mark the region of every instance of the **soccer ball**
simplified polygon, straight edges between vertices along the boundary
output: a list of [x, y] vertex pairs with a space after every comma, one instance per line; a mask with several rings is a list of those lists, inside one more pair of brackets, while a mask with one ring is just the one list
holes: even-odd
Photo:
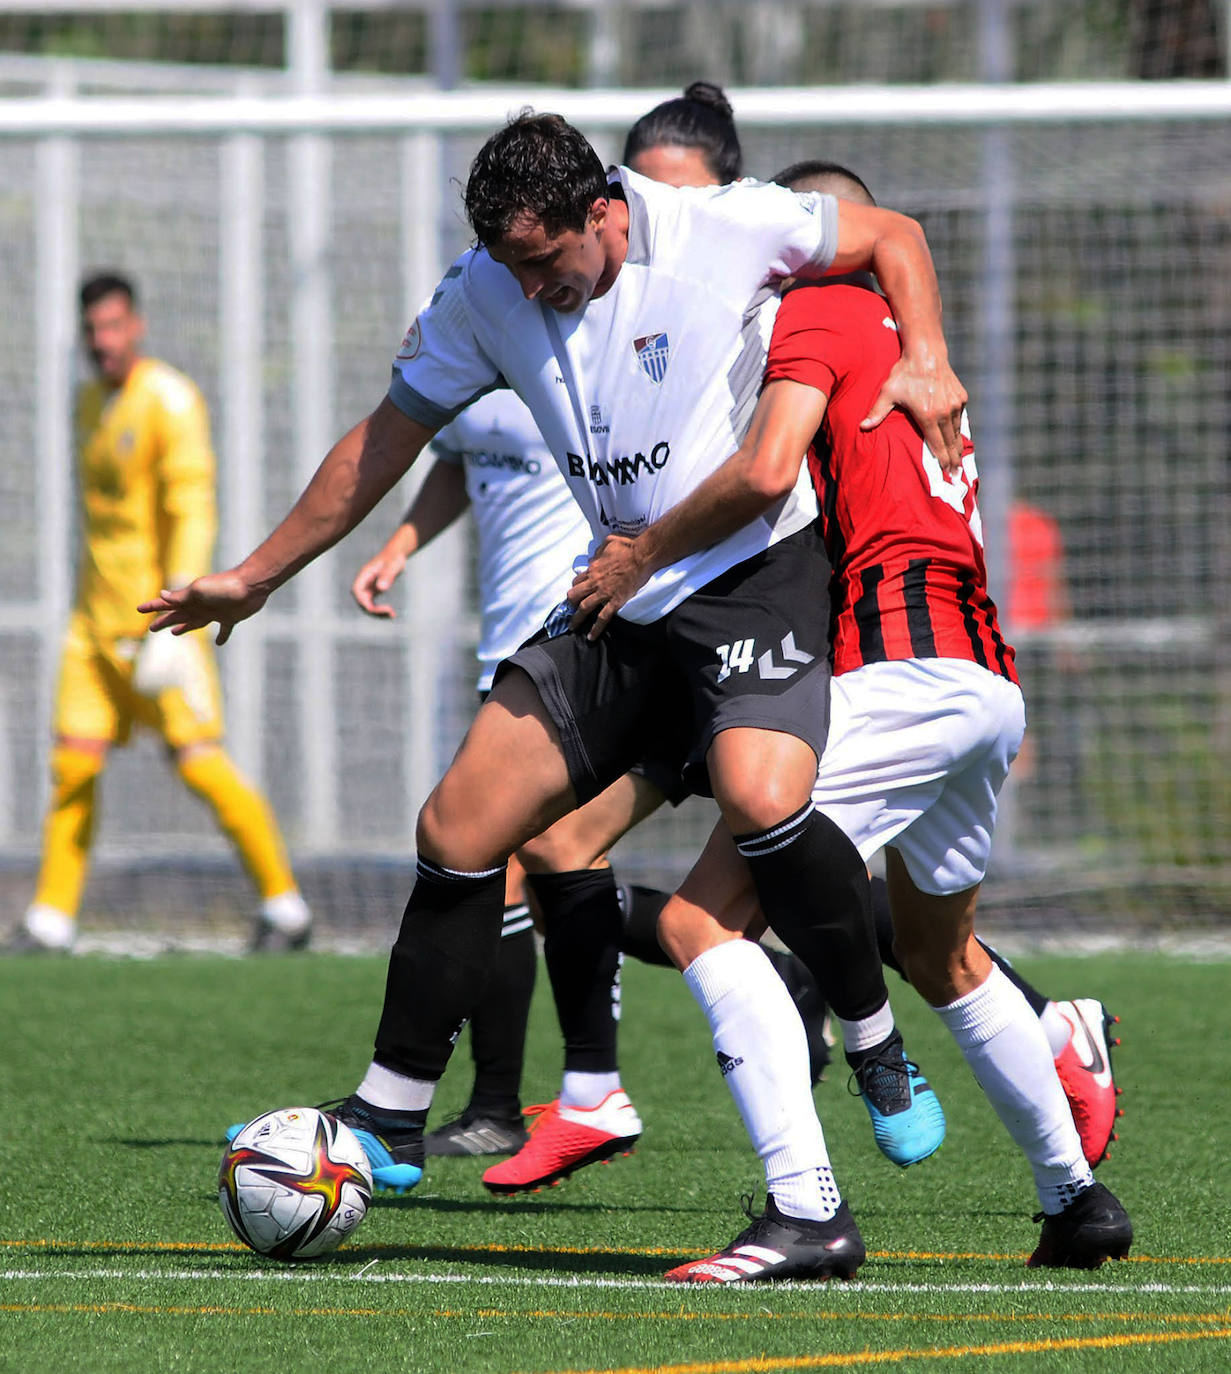
[[222, 1157], [218, 1182], [221, 1208], [237, 1237], [254, 1251], [279, 1260], [313, 1259], [331, 1252], [356, 1229], [365, 1216], [372, 1189], [371, 1169], [365, 1153], [353, 1130], [317, 1108], [297, 1107], [267, 1113], [246, 1124], [233, 1139]]

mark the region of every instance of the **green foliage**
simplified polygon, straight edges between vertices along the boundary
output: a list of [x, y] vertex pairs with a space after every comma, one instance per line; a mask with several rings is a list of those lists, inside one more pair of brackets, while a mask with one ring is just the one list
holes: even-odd
[[[704, 1024], [675, 974], [635, 965], [626, 971], [624, 1079], [647, 1124], [638, 1152], [534, 1197], [497, 1203], [480, 1187], [483, 1160], [437, 1160], [414, 1194], [378, 1202], [351, 1243], [331, 1261], [285, 1268], [258, 1259], [231, 1242], [213, 1189], [223, 1127], [272, 1106], [314, 1101], [347, 1091], [363, 1071], [383, 983], [382, 961], [321, 956], [254, 961], [183, 957], [144, 962], [90, 958], [0, 961], [0, 998], [9, 1011], [0, 1078], [6, 1120], [0, 1151], [0, 1304], [5, 1330], [0, 1369], [282, 1371], [292, 1361], [337, 1371], [737, 1370], [888, 1366], [946, 1371], [971, 1368], [970, 1355], [1001, 1353], [995, 1368], [1037, 1371], [1215, 1371], [1228, 1367], [1231, 1200], [1222, 1153], [1227, 1103], [1223, 1057], [1231, 965], [1137, 957], [1030, 961], [1026, 971], [1048, 992], [1102, 997], [1123, 1015], [1125, 1043], [1116, 1062], [1127, 1108], [1122, 1141], [1100, 1173], [1132, 1210], [1139, 1235], [1132, 1260], [1097, 1274], [1033, 1275], [1022, 1264], [1037, 1232], [1028, 1174], [935, 1018], [902, 986], [891, 989], [909, 1047], [941, 1094], [951, 1120], [948, 1143], [931, 1162], [899, 1173], [873, 1150], [865, 1116], [837, 1068], [816, 1092], [836, 1168], [873, 1253], [858, 1284], [700, 1291], [657, 1284], [671, 1262], [723, 1245], [742, 1226], [737, 1197], [759, 1185], [759, 1169], [715, 1068]], [[531, 1099], [551, 1096], [560, 1060], [542, 979], [525, 1082]], [[439, 1094], [439, 1119], [462, 1104], [469, 1085], [464, 1044]]]

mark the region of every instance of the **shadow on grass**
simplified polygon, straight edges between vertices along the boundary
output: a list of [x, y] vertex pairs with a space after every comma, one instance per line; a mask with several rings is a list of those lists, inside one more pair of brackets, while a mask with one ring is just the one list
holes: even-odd
[[545, 1245], [475, 1247], [415, 1245], [400, 1247], [368, 1247], [358, 1245], [348, 1247], [334, 1262], [364, 1263], [392, 1261], [458, 1265], [526, 1271], [546, 1271], [617, 1277], [660, 1277], [683, 1253], [665, 1249], [662, 1254], [639, 1254], [620, 1251], [617, 1247], [605, 1250], [563, 1247], [557, 1248]]
[[[234, 1246], [134, 1242], [110, 1244], [104, 1247], [109, 1256], [121, 1252], [128, 1258], [200, 1263], [206, 1254], [221, 1276], [256, 1265], [332, 1275], [379, 1263], [465, 1266], [468, 1270], [495, 1269], [625, 1277], [658, 1277], [673, 1263], [696, 1252], [665, 1249], [659, 1254], [628, 1253], [613, 1247], [608, 1250], [533, 1245], [522, 1246], [378, 1245], [349, 1245], [339, 1253], [312, 1260], [286, 1263]], [[40, 1247], [41, 1253], [60, 1259], [99, 1258], [99, 1245], [62, 1243]], [[157, 1270], [150, 1270], [149, 1278], [157, 1278]]]
[[117, 1146], [135, 1150], [149, 1150], [182, 1147], [215, 1147], [221, 1152], [226, 1146], [226, 1142], [221, 1137], [209, 1138], [183, 1136], [185, 1137], [138, 1138], [100, 1138], [96, 1143], [104, 1145]]
[[373, 1199], [373, 1206], [385, 1209], [416, 1211], [428, 1210], [443, 1214], [471, 1214], [484, 1217], [496, 1214], [509, 1217], [544, 1216], [559, 1214], [663, 1213], [693, 1215], [706, 1214], [709, 1209], [699, 1206], [682, 1206], [593, 1199], [577, 1200], [566, 1198], [551, 1189], [551, 1196], [540, 1199], [536, 1196], [460, 1198], [447, 1198], [428, 1195], [394, 1196], [377, 1192]]

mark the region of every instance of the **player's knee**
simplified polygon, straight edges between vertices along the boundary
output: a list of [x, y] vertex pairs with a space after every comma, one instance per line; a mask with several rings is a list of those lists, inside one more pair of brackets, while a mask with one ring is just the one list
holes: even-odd
[[50, 767], [53, 789], [53, 804], [57, 806], [65, 805], [81, 795], [94, 781], [101, 772], [105, 763], [105, 751], [58, 744], [52, 748]]
[[729, 828], [738, 835], [767, 829], [794, 814], [810, 800], [817, 767], [815, 754], [802, 740], [782, 732], [733, 728], [718, 734], [707, 757], [713, 791]]
[[549, 830], [525, 843], [518, 852], [527, 872], [535, 874], [577, 872], [601, 865], [605, 854], [605, 846], [597, 843], [584, 833], [558, 833], [559, 827], [553, 826]]
[[707, 946], [708, 932], [702, 930], [689, 909], [678, 901], [669, 901], [658, 915], [656, 935], [660, 946], [679, 970], [683, 971]]
[[810, 786], [780, 775], [757, 770], [725, 778], [714, 786], [715, 797], [729, 828], [738, 836], [768, 829], [798, 812], [810, 799]]
[[476, 872], [491, 866], [493, 862], [501, 862], [508, 856], [491, 854], [490, 830], [476, 808], [460, 808], [447, 785], [447, 778], [431, 794], [419, 813], [416, 828], [416, 849], [420, 857], [458, 872]]

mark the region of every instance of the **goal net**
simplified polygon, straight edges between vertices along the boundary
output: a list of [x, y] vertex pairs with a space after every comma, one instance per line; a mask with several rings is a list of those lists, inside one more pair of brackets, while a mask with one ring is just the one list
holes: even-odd
[[[749, 173], [764, 176], [797, 159], [822, 156], [856, 169], [881, 203], [920, 218], [937, 259], [953, 362], [971, 391], [993, 589], [1016, 647], [1030, 715], [1029, 743], [1007, 796], [986, 903], [997, 910], [1166, 924], [1224, 912], [1231, 879], [1231, 508], [1228, 501], [1231, 281], [1231, 98], [1212, 83], [1183, 86], [733, 89]], [[122, 267], [138, 279], [151, 328], [150, 351], [193, 375], [209, 401], [220, 459], [221, 565], [241, 557], [282, 517], [332, 440], [384, 394], [390, 358], [417, 303], [465, 239], [456, 183], [482, 137], [525, 101], [567, 113], [614, 159], [630, 119], [671, 90], [344, 93], [295, 100], [234, 86], [207, 101], [149, 95], [14, 103], [0, 110], [0, 198], [5, 220], [0, 364], [7, 400], [0, 454], [0, 884], [12, 916], [29, 900], [44, 800], [50, 706], [74, 543], [68, 403], [82, 364], [74, 352], [74, 286], [87, 268]], [[475, 604], [465, 529], [413, 560], [393, 623], [366, 621], [349, 601], [351, 576], [392, 530], [408, 494], [401, 489], [340, 546], [288, 586], [221, 651], [232, 751], [273, 802], [310, 901], [340, 930], [395, 923], [407, 890], [416, 807], [449, 758], [474, 709]], [[84, 924], [229, 923], [253, 905], [228, 851], [147, 738], [115, 756], [106, 777]], [[714, 813], [701, 802], [655, 817], [616, 851], [628, 878], [673, 884], [699, 850]]]

